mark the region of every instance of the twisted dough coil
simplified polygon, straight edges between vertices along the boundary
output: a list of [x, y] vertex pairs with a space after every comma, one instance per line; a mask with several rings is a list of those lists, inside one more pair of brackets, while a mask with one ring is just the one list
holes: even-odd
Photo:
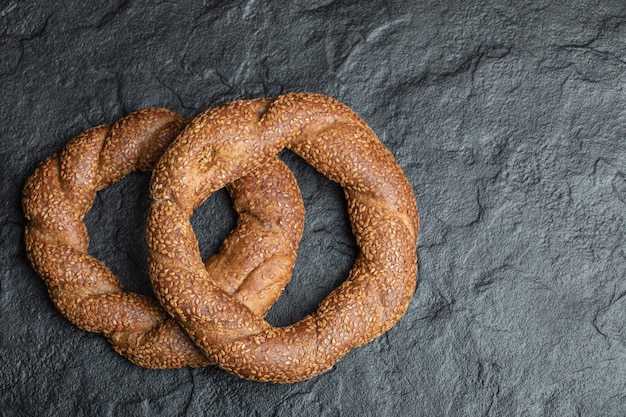
[[[88, 255], [89, 236], [82, 218], [89, 210], [98, 191], [116, 182], [137, 169], [149, 170], [185, 124], [182, 118], [166, 109], [150, 108], [130, 114], [111, 126], [103, 125], [87, 130], [69, 142], [60, 153], [50, 157], [37, 167], [24, 186], [23, 205], [27, 221], [25, 236], [27, 255], [36, 272], [45, 280], [51, 298], [58, 310], [76, 325], [88, 331], [103, 333], [111, 343], [114, 349], [138, 365], [151, 368], [173, 368], [185, 366], [204, 366], [213, 362], [203, 355], [173, 319], [169, 317], [157, 302], [149, 297], [124, 291], [115, 275], [103, 263]], [[291, 171], [277, 158], [273, 158], [265, 166], [233, 183], [229, 189], [238, 218], [238, 225], [224, 242], [219, 253], [209, 258], [203, 268], [208, 276], [215, 277], [214, 284], [238, 300], [254, 314], [263, 317], [280, 294], [290, 278], [304, 221], [304, 210], [299, 189]], [[189, 177], [188, 185], [195, 180]]]
[[[196, 117], [166, 151], [154, 170], [151, 185], [151, 206], [147, 222], [148, 259], [152, 283], [158, 300], [182, 326], [204, 353], [222, 368], [239, 376], [255, 380], [288, 383], [307, 379], [329, 369], [352, 348], [363, 345], [392, 327], [406, 311], [416, 286], [418, 214], [412, 188], [391, 154], [380, 142], [369, 126], [351, 109], [329, 97], [308, 93], [290, 93], [277, 98], [239, 101], [205, 111]], [[195, 237], [189, 219], [195, 208], [213, 192], [249, 173], [265, 163], [285, 147], [292, 149], [327, 177], [341, 184], [344, 189], [353, 231], [360, 252], [347, 279], [321, 302], [316, 311], [291, 326], [276, 329], [209, 279], [202, 264]], [[200, 180], [190, 184], [183, 179], [189, 175]]]

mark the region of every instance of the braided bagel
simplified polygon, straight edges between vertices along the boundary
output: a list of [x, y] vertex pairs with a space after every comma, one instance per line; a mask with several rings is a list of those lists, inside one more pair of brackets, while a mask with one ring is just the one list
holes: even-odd
[[[132, 113], [111, 126], [103, 125], [89, 129], [70, 141], [61, 152], [50, 157], [38, 166], [24, 186], [23, 205], [26, 219], [25, 240], [27, 255], [36, 272], [45, 280], [50, 296], [58, 310], [74, 324], [87, 331], [104, 333], [115, 350], [137, 364], [149, 368], [175, 368], [185, 366], [203, 366], [213, 363], [195, 345], [154, 299], [123, 290], [116, 276], [102, 263], [88, 254], [89, 237], [83, 218], [92, 205], [96, 192], [116, 182], [137, 169], [149, 170], [185, 124], [182, 118], [166, 109], [150, 108]], [[207, 276], [215, 277], [213, 284], [240, 302], [254, 314], [263, 317], [279, 295], [290, 278], [304, 221], [304, 209], [297, 184], [290, 170], [277, 158], [272, 158], [263, 168], [232, 183], [229, 189], [238, 218], [238, 225], [224, 242], [219, 253], [209, 258], [202, 267]], [[188, 177], [184, 179], [188, 185], [198, 180]]]
[[[418, 215], [412, 188], [389, 150], [384, 147], [369, 126], [348, 107], [329, 97], [310, 93], [290, 93], [274, 99], [259, 99], [233, 102], [201, 113], [184, 130], [163, 155], [153, 173], [150, 193], [151, 205], [147, 222], [148, 260], [151, 279], [156, 296], [165, 308], [182, 326], [204, 353], [226, 371], [251, 380], [288, 383], [307, 379], [329, 369], [352, 348], [363, 345], [390, 329], [406, 311], [416, 286]], [[297, 153], [323, 174], [344, 188], [352, 227], [360, 252], [346, 280], [321, 302], [316, 311], [290, 326], [275, 328], [212, 281], [202, 265], [195, 236], [189, 220], [195, 208], [213, 192], [259, 168], [285, 147]], [[193, 183], [185, 181], [186, 175], [201, 179]]]

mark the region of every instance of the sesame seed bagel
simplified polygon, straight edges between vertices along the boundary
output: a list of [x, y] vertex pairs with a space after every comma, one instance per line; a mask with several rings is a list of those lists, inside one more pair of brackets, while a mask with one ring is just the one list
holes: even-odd
[[[187, 126], [161, 158], [153, 173], [150, 193], [151, 205], [147, 220], [148, 262], [153, 287], [160, 302], [182, 326], [204, 353], [226, 371], [248, 379], [278, 383], [289, 383], [304, 380], [328, 370], [351, 349], [365, 344], [390, 329], [406, 311], [416, 286], [418, 214], [412, 188], [389, 150], [383, 146], [371, 128], [352, 110], [330, 97], [309, 93], [290, 93], [277, 98], [236, 101], [201, 113]], [[189, 220], [192, 213], [210, 194], [265, 164], [285, 147], [291, 149], [328, 178], [339, 183], [344, 188], [352, 228], [360, 252], [346, 280], [321, 302], [316, 311], [290, 326], [275, 328], [217, 285], [201, 265], [197, 242]], [[189, 183], [185, 178], [190, 176], [200, 180]]]
[[[114, 124], [97, 126], [80, 134], [68, 143], [61, 152], [50, 157], [38, 166], [26, 183], [23, 192], [23, 205], [27, 222], [25, 233], [26, 252], [33, 268], [45, 281], [51, 298], [58, 310], [74, 324], [87, 331], [103, 333], [111, 343], [114, 349], [138, 365], [150, 368], [175, 368], [185, 366], [203, 366], [213, 363], [193, 343], [175, 320], [171, 318], [153, 298], [124, 291], [117, 277], [101, 262], [88, 254], [89, 237], [83, 218], [92, 206], [96, 193], [136, 170], [149, 170], [186, 123], [181, 117], [166, 109], [150, 108], [131, 113]], [[224, 242], [219, 252], [207, 260], [205, 267], [200, 259], [194, 261], [207, 275], [216, 277], [214, 284], [254, 313], [263, 318], [290, 278], [304, 221], [304, 209], [299, 189], [291, 171], [277, 158], [272, 158], [257, 172], [253, 172], [232, 183], [229, 188], [239, 223]], [[177, 240], [176, 230], [172, 230], [172, 239]], [[250, 297], [251, 292], [260, 293], [259, 297]], [[187, 258], [181, 257], [178, 262], [185, 262]]]

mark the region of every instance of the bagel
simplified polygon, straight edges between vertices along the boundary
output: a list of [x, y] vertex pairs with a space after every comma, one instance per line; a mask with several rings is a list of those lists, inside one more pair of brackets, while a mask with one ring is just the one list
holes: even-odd
[[[150, 190], [151, 205], [147, 221], [148, 263], [153, 288], [161, 304], [181, 325], [203, 353], [223, 369], [241, 377], [263, 382], [290, 383], [307, 379], [326, 371], [353, 348], [364, 345], [391, 328], [406, 312], [416, 286], [419, 217], [412, 188], [390, 151], [384, 147], [370, 127], [350, 108], [330, 97], [311, 93], [289, 93], [273, 99], [240, 100], [207, 110], [193, 119], [162, 156], [154, 170]], [[291, 149], [328, 178], [339, 183], [344, 188], [352, 229], [360, 252], [346, 280], [328, 295], [313, 313], [286, 327], [275, 328], [214, 282], [202, 265], [190, 218], [195, 208], [214, 192], [263, 166], [283, 148]], [[185, 178], [190, 176], [200, 180], [189, 183]]]
[[[61, 152], [48, 158], [36, 168], [25, 184], [23, 192], [23, 206], [27, 222], [25, 230], [26, 253], [34, 269], [45, 281], [51, 298], [57, 309], [74, 324], [85, 330], [105, 334], [115, 350], [140, 366], [151, 368], [171, 368], [204, 366], [213, 363], [195, 345], [180, 327], [153, 298], [123, 290], [118, 278], [103, 263], [88, 254], [89, 237], [83, 218], [90, 209], [97, 191], [117, 182], [134, 170], [150, 170], [166, 148], [187, 123], [180, 116], [166, 109], [150, 108], [131, 113], [111, 126], [100, 125], [83, 132], [69, 142]], [[259, 169], [230, 184], [229, 189], [238, 218], [238, 225], [223, 243], [219, 253], [198, 264], [210, 276], [215, 277], [214, 285], [240, 302], [253, 313], [263, 317], [279, 295], [290, 278], [304, 221], [304, 209], [299, 189], [291, 171], [276, 157]], [[189, 184], [195, 179], [187, 178]]]

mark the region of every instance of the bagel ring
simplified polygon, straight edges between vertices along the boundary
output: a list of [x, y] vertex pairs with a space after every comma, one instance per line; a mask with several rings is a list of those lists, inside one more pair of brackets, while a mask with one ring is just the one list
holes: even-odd
[[[182, 326], [204, 353], [226, 371], [248, 379], [278, 383], [289, 383], [310, 378], [329, 369], [352, 348], [363, 345], [390, 329], [406, 311], [416, 286], [418, 214], [416, 203], [411, 186], [389, 150], [384, 147], [370, 127], [352, 110], [330, 97], [311, 93], [290, 93], [277, 98], [236, 101], [201, 113], [185, 128], [160, 159], [153, 173], [150, 193], [151, 205], [147, 221], [148, 262], [153, 289], [160, 302]], [[360, 252], [346, 280], [321, 302], [316, 311], [290, 326], [275, 328], [213, 283], [202, 266], [196, 238], [189, 220], [195, 208], [213, 192], [260, 167], [285, 147], [294, 151], [324, 175], [344, 187], [352, 229]], [[185, 183], [185, 175], [203, 179], [192, 184]]]
[[[88, 254], [89, 235], [82, 218], [91, 208], [96, 192], [120, 180], [126, 175], [138, 169], [149, 170], [186, 123], [181, 117], [166, 109], [150, 108], [131, 113], [111, 126], [101, 125], [87, 130], [70, 141], [61, 152], [50, 157], [38, 166], [24, 186], [23, 203], [26, 219], [25, 240], [27, 255], [36, 272], [44, 279], [53, 302], [59, 311], [77, 326], [87, 331], [104, 333], [115, 350], [136, 364], [150, 368], [196, 367], [211, 364], [210, 359], [203, 355], [180, 327], [153, 298], [123, 290], [117, 277], [102, 263]], [[262, 317], [275, 301], [290, 278], [304, 221], [304, 208], [298, 186], [290, 170], [277, 158], [273, 158], [267, 165], [233, 183], [229, 189], [238, 218], [238, 225], [225, 240], [219, 252], [207, 260], [205, 272], [218, 278], [214, 283]], [[188, 178], [189, 184], [196, 179]]]

